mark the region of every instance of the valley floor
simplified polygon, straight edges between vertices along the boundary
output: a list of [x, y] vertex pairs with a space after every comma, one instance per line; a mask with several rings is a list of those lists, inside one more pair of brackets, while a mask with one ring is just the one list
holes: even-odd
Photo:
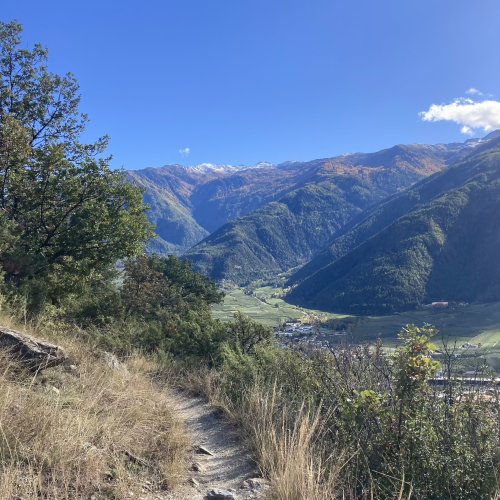
[[[435, 344], [441, 344], [444, 339], [451, 345], [456, 344], [459, 353], [463, 354], [469, 365], [478, 359], [485, 360], [492, 369], [500, 373], [500, 303], [471, 304], [464, 307], [441, 310], [425, 310], [411, 311], [385, 316], [351, 316], [301, 308], [287, 303], [283, 298], [283, 290], [268, 286], [242, 289], [238, 288], [227, 290], [223, 304], [212, 307], [214, 316], [222, 320], [230, 320], [235, 312], [240, 311], [253, 319], [275, 328], [287, 321], [299, 321], [303, 323], [315, 323], [321, 325], [321, 332], [327, 337], [339, 331], [330, 325], [347, 322], [349, 339], [353, 343], [374, 341], [379, 338], [383, 340], [384, 346], [393, 347], [397, 344], [397, 334], [404, 325], [413, 323], [417, 325], [430, 324], [439, 329], [439, 337], [434, 339]], [[465, 343], [480, 347], [462, 349]]]
[[345, 315], [337, 315], [303, 308], [287, 303], [282, 297], [283, 293], [282, 289], [269, 286], [254, 288], [234, 288], [230, 290], [225, 290], [226, 295], [222, 304], [213, 305], [212, 309], [214, 317], [223, 321], [231, 320], [235, 313], [239, 311], [245, 315], [268, 326], [274, 327], [279, 325], [286, 321], [292, 320], [313, 321], [323, 321], [335, 317], [345, 317]]

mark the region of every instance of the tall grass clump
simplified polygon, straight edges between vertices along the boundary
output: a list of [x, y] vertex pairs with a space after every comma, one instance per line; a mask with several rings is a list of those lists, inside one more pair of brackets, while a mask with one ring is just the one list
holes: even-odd
[[[102, 354], [79, 341], [67, 336], [63, 345], [70, 358], [68, 364], [47, 370], [36, 375], [27, 371], [6, 352], [0, 352], [0, 498], [89, 498], [93, 495], [108, 498], [123, 498], [144, 493], [145, 489], [157, 491], [173, 487], [182, 477], [187, 441], [182, 427], [175, 419], [165, 392], [155, 385], [154, 378], [160, 369], [158, 365], [138, 354], [133, 355], [125, 362], [117, 367], [109, 367]], [[10, 319], [3, 317], [0, 321], [5, 325]]]
[[300, 408], [289, 407], [283, 399], [279, 389], [274, 387], [266, 391], [256, 385], [247, 395], [243, 407], [251, 426], [246, 425], [250, 440], [253, 444], [255, 454], [264, 474], [271, 479], [270, 492], [271, 498], [296, 499], [306, 498], [317, 499], [328, 499], [333, 498], [337, 487], [340, 463], [334, 463], [328, 455], [328, 450], [324, 445], [325, 429], [320, 406], [315, 408], [303, 404]]

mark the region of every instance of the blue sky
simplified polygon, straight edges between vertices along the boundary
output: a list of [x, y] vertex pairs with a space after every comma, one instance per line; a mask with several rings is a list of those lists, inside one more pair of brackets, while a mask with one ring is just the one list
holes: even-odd
[[[491, 119], [499, 118], [496, 104], [484, 105], [478, 119], [475, 102], [496, 102], [500, 96], [500, 2], [496, 0], [184, 0], [104, 1], [24, 0], [20, 2], [2, 2], [2, 21], [17, 19], [25, 26], [24, 42], [27, 46], [38, 41], [49, 47], [52, 70], [59, 72], [73, 71], [81, 85], [82, 109], [90, 115], [89, 139], [108, 133], [111, 137], [110, 149], [115, 167], [138, 168], [174, 163], [194, 164], [202, 162], [248, 164], [264, 161], [304, 160], [357, 151], [372, 151], [398, 143], [455, 141], [467, 138], [461, 131], [481, 135]], [[470, 101], [457, 101], [454, 108], [435, 108], [424, 121], [418, 112], [427, 111], [432, 104], [453, 104], [454, 99], [467, 97]], [[480, 90], [483, 94], [465, 94], [470, 87]]]

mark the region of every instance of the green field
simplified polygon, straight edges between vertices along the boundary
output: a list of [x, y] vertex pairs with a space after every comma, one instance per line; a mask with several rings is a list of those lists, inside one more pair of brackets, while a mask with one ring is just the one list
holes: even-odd
[[[458, 347], [464, 365], [470, 368], [477, 365], [480, 360], [485, 361], [495, 372], [500, 373], [500, 303], [491, 303], [487, 304], [474, 304], [459, 309], [417, 311], [379, 317], [358, 317], [357, 322], [352, 332], [352, 336], [355, 341], [371, 340], [381, 338], [385, 346], [394, 346], [397, 342], [396, 334], [403, 326], [409, 323], [420, 325], [428, 323], [438, 328], [439, 334], [433, 341], [438, 347], [445, 342]], [[482, 345], [479, 349], [464, 350], [460, 348], [464, 342]]]
[[405, 325], [411, 323], [422, 325], [427, 322], [438, 328], [442, 336], [462, 342], [480, 343], [486, 348], [498, 347], [500, 343], [500, 303], [475, 304], [455, 309], [413, 311], [385, 316], [352, 316], [340, 315], [298, 307], [287, 303], [281, 298], [272, 296], [280, 293], [281, 289], [268, 286], [254, 289], [249, 295], [240, 287], [227, 292], [223, 303], [213, 307], [213, 314], [217, 319], [230, 320], [235, 312], [239, 311], [255, 320], [271, 326], [276, 326], [288, 319], [318, 320], [323, 321], [334, 318], [352, 318], [354, 321], [351, 332], [353, 339], [361, 341], [368, 341], [380, 338], [387, 344], [395, 343], [397, 332]]
[[253, 319], [269, 326], [277, 326], [288, 320], [319, 321], [323, 321], [335, 317], [344, 317], [344, 316], [301, 308], [287, 303], [281, 298], [272, 295], [281, 293], [280, 289], [267, 286], [254, 289], [251, 295], [246, 294], [244, 290], [240, 288], [236, 288], [230, 291], [226, 291], [226, 295], [223, 303], [212, 307], [214, 317], [223, 320], [230, 320], [233, 316], [235, 312], [239, 311]]
[[457, 340], [457, 343], [467, 341], [474, 344], [481, 343], [483, 347], [492, 348], [498, 345], [500, 341], [500, 303], [492, 303], [488, 304], [476, 304], [456, 309], [415, 311], [385, 316], [377, 316], [358, 317], [357, 323], [352, 332], [355, 339], [366, 340], [381, 338], [386, 342], [390, 343], [395, 341], [395, 334], [406, 324], [413, 323], [419, 325], [426, 323], [432, 324], [439, 329], [440, 335], [451, 340]]
[[439, 345], [444, 338], [450, 343], [456, 343], [459, 348], [465, 341], [474, 344], [481, 344], [481, 348], [472, 350], [467, 354], [474, 358], [481, 357], [496, 371], [500, 371], [500, 303], [475, 304], [456, 309], [415, 311], [384, 316], [352, 316], [340, 315], [302, 308], [287, 303], [281, 298], [276, 296], [282, 291], [278, 288], [268, 287], [260, 287], [246, 293], [244, 289], [236, 288], [227, 292], [223, 303], [213, 307], [214, 317], [223, 320], [230, 320], [236, 311], [240, 311], [253, 319], [269, 326], [277, 326], [287, 320], [300, 320], [304, 322], [323, 322], [333, 319], [349, 318], [352, 322], [350, 336], [353, 342], [368, 342], [381, 338], [385, 346], [392, 347], [397, 344], [397, 334], [405, 324], [413, 323], [420, 326], [426, 323], [432, 324], [439, 329], [439, 336], [433, 341]]

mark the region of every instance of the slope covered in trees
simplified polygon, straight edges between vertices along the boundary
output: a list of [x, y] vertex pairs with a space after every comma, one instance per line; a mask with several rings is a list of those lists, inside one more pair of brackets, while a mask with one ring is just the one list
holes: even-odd
[[431, 177], [374, 208], [364, 220], [334, 240], [328, 249], [292, 277], [292, 282], [300, 283], [289, 296], [290, 302], [330, 310], [364, 313], [387, 312], [409, 309], [429, 301], [485, 301], [500, 300], [500, 268], [499, 264], [500, 238], [497, 230], [500, 214], [500, 139], [493, 139], [475, 150], [471, 155], [448, 170]]
[[453, 144], [433, 146], [420, 145], [398, 146], [372, 154], [356, 154], [304, 164], [303, 169], [311, 172], [300, 185], [277, 200], [269, 203], [249, 214], [225, 225], [184, 255], [192, 262], [196, 269], [209, 275], [216, 280], [229, 279], [242, 285], [256, 279], [275, 279], [276, 275], [306, 262], [324, 248], [335, 234], [340, 231], [368, 207], [405, 188], [422, 178], [445, 168], [449, 162], [463, 154], [470, 144]]
[[352, 167], [385, 168], [385, 172], [379, 172], [379, 184], [387, 183], [387, 192], [402, 188], [444, 167], [451, 159], [461, 155], [475, 144], [473, 140], [465, 143], [431, 146], [411, 145], [407, 146], [401, 145], [371, 154], [352, 154], [339, 157], [315, 160], [307, 162], [287, 162], [276, 165], [264, 163], [253, 166], [236, 166], [203, 164], [191, 167], [173, 165], [127, 172], [128, 179], [145, 190], [144, 198], [150, 208], [148, 215], [156, 230], [156, 237], [150, 245], [150, 250], [164, 254], [172, 253], [181, 254], [224, 225], [250, 213], [273, 201], [277, 201], [293, 191], [324, 180], [322, 173], [333, 165], [344, 176], [350, 176], [349, 171]]
[[150, 208], [148, 214], [150, 221], [154, 224], [157, 236], [150, 246], [151, 250], [160, 253], [181, 253], [187, 250], [224, 224], [256, 209], [268, 202], [278, 198], [302, 182], [311, 172], [301, 164], [281, 165], [260, 164], [253, 167], [240, 167], [203, 164], [192, 167], [174, 165], [128, 172], [128, 179], [145, 190], [144, 199]]

